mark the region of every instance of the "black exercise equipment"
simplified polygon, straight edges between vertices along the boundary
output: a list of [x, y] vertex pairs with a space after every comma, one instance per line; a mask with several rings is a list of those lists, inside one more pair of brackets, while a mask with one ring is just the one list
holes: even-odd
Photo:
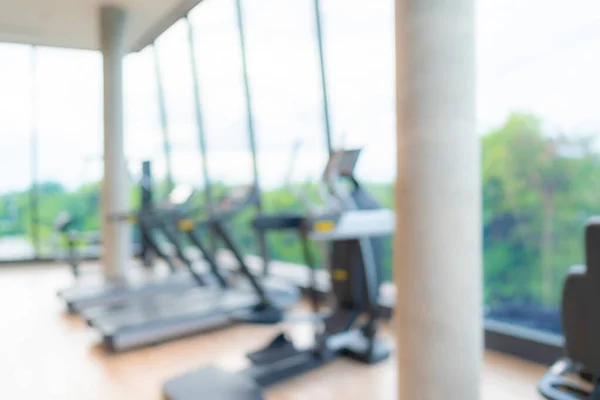
[[[163, 222], [179, 228], [202, 253], [209, 266], [209, 270], [204, 276], [208, 285], [201, 285], [174, 293], [162, 293], [127, 302], [116, 307], [104, 307], [87, 310], [83, 313], [89, 324], [101, 332], [106, 346], [110, 351], [122, 351], [220, 328], [243, 321], [267, 324], [281, 322], [285, 309], [297, 303], [300, 297], [299, 289], [289, 284], [269, 278], [259, 279], [253, 275], [240, 248], [229, 228], [232, 219], [255, 204], [259, 195], [258, 189], [253, 184], [234, 198], [229, 197], [220, 202], [221, 209], [213, 208], [210, 218], [195, 220], [186, 213], [172, 210]], [[233, 255], [238, 265], [237, 274], [227, 274], [218, 266], [214, 257], [202, 240], [199, 230], [204, 230], [206, 235], [211, 234]]]
[[[142, 177], [139, 184], [141, 199], [141, 206], [137, 212], [109, 216], [113, 220], [128, 220], [136, 225], [141, 246], [136, 253], [146, 268], [153, 266], [155, 257], [159, 257], [166, 262], [172, 272], [169, 278], [156, 282], [122, 282], [116, 283], [108, 282], [98, 285], [76, 285], [68, 289], [60, 291], [58, 295], [64, 300], [70, 313], [78, 313], [88, 308], [120, 303], [134, 297], [141, 297], [160, 292], [178, 292], [202, 282], [202, 278], [193, 274], [175, 272], [177, 269], [174, 263], [174, 259], [164, 251], [155, 236], [156, 231], [161, 232], [174, 249], [177, 256], [184, 265], [191, 267], [191, 262], [186, 256], [178, 241], [164, 223], [164, 219], [169, 216], [170, 203], [158, 207], [153, 204], [153, 188], [149, 162], [144, 162], [142, 168]], [[78, 265], [80, 257], [76, 250], [77, 244], [85, 236], [71, 230], [75, 220], [66, 213], [57, 218], [55, 225], [67, 238], [69, 249], [69, 261], [76, 277], [79, 273]], [[179, 200], [185, 202], [187, 198]]]
[[596, 308], [600, 301], [600, 219], [595, 218], [589, 221], [586, 228], [585, 237], [586, 266], [572, 266], [563, 287], [562, 308], [562, 320], [565, 342], [565, 356], [553, 365], [538, 384], [538, 389], [543, 396], [551, 400], [600, 400], [600, 347], [597, 342], [600, 337], [600, 315]]
[[[65, 258], [71, 268], [72, 273], [75, 278], [79, 277], [80, 272], [79, 267], [82, 258], [78, 252], [77, 246], [84, 240], [86, 244], [92, 242], [92, 240], [84, 239], [80, 233], [73, 230], [73, 227], [75, 220], [72, 215], [67, 212], [61, 212], [54, 221], [53, 225], [55, 230], [63, 239], [67, 247], [66, 257]], [[97, 242], [97, 240], [93, 240], [93, 242]]]
[[[385, 360], [390, 354], [389, 345], [377, 336], [379, 290], [381, 282], [381, 257], [374, 249], [381, 237], [391, 234], [394, 228], [394, 214], [390, 210], [382, 209], [353, 176], [353, 171], [359, 151], [339, 151], [332, 155], [325, 177], [329, 192], [339, 201], [330, 203], [328, 210], [317, 215], [288, 214], [260, 215], [253, 221], [254, 228], [260, 231], [292, 230], [298, 232], [301, 239], [306, 263], [310, 269], [311, 281], [312, 305], [316, 315], [320, 314], [320, 305], [316, 293], [316, 268], [308, 244], [309, 239], [325, 243], [328, 248], [332, 304], [331, 311], [325, 318], [316, 319], [314, 346], [300, 350], [284, 333], [279, 334], [264, 348], [247, 355], [252, 365], [242, 372], [233, 373], [222, 371], [214, 367], [205, 367], [166, 382], [164, 386], [165, 397], [170, 400], [201, 400], [262, 399], [261, 388], [319, 367], [341, 356], [370, 364]], [[352, 187], [348, 190], [341, 181], [352, 180]], [[363, 199], [366, 210], [357, 208]]]
[[[66, 257], [65, 258], [71, 267], [73, 275], [76, 279], [79, 275], [79, 265], [83, 258], [83, 254], [78, 251], [81, 246], [86, 247], [92, 245], [101, 245], [101, 237], [100, 232], [81, 232], [76, 229], [77, 221], [75, 217], [68, 212], [64, 211], [59, 214], [55, 219], [53, 223], [54, 229], [63, 239], [67, 247]], [[136, 234], [138, 241], [134, 240], [135, 254], [142, 262], [145, 267], [153, 267], [157, 253], [155, 250], [156, 246], [146, 232], [143, 231], [140, 226], [136, 225]], [[153, 206], [153, 185], [151, 171], [151, 163], [145, 160], [142, 164], [142, 176], [139, 182], [140, 200], [141, 198], [140, 210], [151, 210]], [[158, 253], [162, 253], [159, 249]]]

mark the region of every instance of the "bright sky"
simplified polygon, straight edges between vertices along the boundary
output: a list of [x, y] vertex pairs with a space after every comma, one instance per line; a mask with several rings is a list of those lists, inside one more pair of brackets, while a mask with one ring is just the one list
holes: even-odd
[[[600, 88], [600, 3], [595, 0], [478, 0], [477, 44], [478, 102], [478, 126], [481, 133], [498, 124], [512, 111], [531, 111], [568, 133], [587, 132], [600, 129], [600, 114], [597, 109]], [[32, 102], [31, 47], [0, 43], [0, 145], [0, 192], [28, 187], [32, 181], [31, 134], [34, 127], [39, 136], [37, 175], [42, 180], [57, 180], [71, 187], [101, 177], [101, 59], [98, 53], [44, 48], [36, 51], [35, 85], [36, 101]], [[283, 181], [292, 146], [299, 136], [304, 139], [296, 178], [315, 178], [324, 163], [324, 130], [312, 1], [244, 0], [246, 36], [261, 180], [264, 185], [274, 187]], [[323, 17], [332, 127], [336, 145], [365, 146], [358, 176], [370, 181], [392, 181], [395, 171], [393, 0], [323, 0]], [[238, 38], [232, 0], [207, 0], [191, 14], [196, 31], [196, 47], [211, 177], [231, 183], [248, 183], [251, 179], [251, 161], [249, 157]], [[186, 27], [181, 21], [158, 40], [158, 50], [165, 91], [170, 138], [173, 142], [173, 165], [176, 181], [202, 184], [202, 171], [198, 148]], [[157, 176], [165, 173], [152, 48], [127, 57], [125, 64], [126, 139], [128, 156], [134, 175], [141, 159], [152, 158]]]

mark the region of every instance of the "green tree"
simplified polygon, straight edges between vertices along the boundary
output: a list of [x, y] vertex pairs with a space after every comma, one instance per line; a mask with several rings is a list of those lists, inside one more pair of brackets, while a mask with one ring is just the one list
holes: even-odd
[[581, 242], [582, 216], [592, 214], [600, 208], [589, 191], [594, 187], [594, 175], [600, 173], [600, 163], [591, 146], [591, 141], [585, 137], [544, 135], [542, 122], [533, 116], [515, 114], [510, 117], [503, 126], [483, 137], [483, 181], [486, 284], [486, 300], [493, 303], [512, 301], [531, 302], [547, 306], [557, 304], [564, 274], [569, 264], [582, 261]]

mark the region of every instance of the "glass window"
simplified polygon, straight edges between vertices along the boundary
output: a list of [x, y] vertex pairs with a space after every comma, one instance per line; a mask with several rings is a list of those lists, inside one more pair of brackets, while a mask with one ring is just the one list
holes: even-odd
[[394, 27], [394, 2], [390, 0], [379, 1], [366, 6], [363, 0], [322, 0], [323, 35], [328, 83], [334, 148], [346, 148], [359, 147], [363, 149], [356, 174], [366, 182], [386, 185], [386, 189], [381, 192], [380, 201], [390, 208], [393, 202], [393, 191], [391, 183], [395, 178], [396, 169], [395, 90]]
[[212, 182], [228, 185], [246, 184], [253, 181], [252, 164], [252, 156], [249, 150], [246, 105], [244, 94], [243, 77], [239, 38], [237, 27], [234, 1], [206, 0], [190, 14], [190, 20], [194, 27], [199, 79], [200, 94], [208, 152], [209, 169]]
[[32, 145], [31, 140], [32, 122], [31, 118], [32, 112], [31, 50], [28, 46], [0, 44], [0, 104], [0, 126], [2, 130], [0, 137], [0, 167], [3, 172], [0, 181], [0, 260], [25, 259], [35, 258], [35, 249], [33, 244], [31, 196], [32, 178]]
[[[355, 175], [359, 180], [382, 206], [390, 208], [394, 206], [394, 182], [396, 174], [395, 80], [394, 37], [394, 0], [383, 0], [367, 4], [360, 0], [322, 0], [322, 24], [329, 97], [333, 144], [333, 148], [363, 148]], [[386, 271], [385, 279], [391, 279], [392, 253], [391, 237], [385, 240], [384, 262]]]
[[318, 177], [326, 160], [327, 154], [317, 47], [313, 1], [285, 2], [275, 0], [243, 1], [249, 77], [252, 94], [254, 117], [259, 155], [259, 167], [261, 182], [265, 188], [280, 188], [285, 180], [291, 153], [296, 142], [301, 142], [294, 179], [305, 179]]
[[168, 138], [171, 150], [170, 161], [174, 183], [181, 183], [190, 184], [202, 191], [204, 186], [201, 154], [199, 144], [194, 95], [194, 89], [189, 51], [188, 32], [186, 21], [180, 20], [164, 33], [157, 41], [158, 60], [164, 92], [164, 96]]
[[[302, 182], [312, 184], [319, 179], [327, 157], [326, 138], [313, 1], [284, 2], [276, 0], [242, 1], [247, 52], [248, 70], [253, 103], [253, 113], [257, 140], [259, 176], [264, 193], [265, 206], [268, 211], [299, 210], [303, 206], [288, 185], [296, 185]], [[303, 263], [303, 258], [297, 234], [275, 233], [268, 238], [271, 258], [292, 262]], [[310, 186], [301, 190], [310, 190]]]
[[158, 198], [166, 194], [160, 191], [165, 185], [166, 168], [163, 138], [159, 116], [159, 112], [153, 48], [149, 47], [140, 52], [128, 55], [125, 59], [124, 66], [124, 123], [126, 156], [132, 184], [131, 195], [132, 208], [138, 208], [140, 198], [137, 183], [141, 179], [142, 162], [151, 161], [151, 172], [156, 185]]
[[40, 255], [45, 257], [53, 255], [56, 251], [53, 228], [53, 220], [63, 211], [69, 212], [76, 220], [74, 228], [80, 231], [98, 231], [100, 227], [99, 209], [102, 172], [102, 103], [101, 56], [95, 52], [48, 48], [38, 48], [36, 52], [36, 121], [38, 136], [38, 151], [37, 170], [39, 198], [39, 227], [41, 238]]
[[[190, 14], [190, 20], [194, 28], [194, 38], [199, 80], [199, 90], [202, 107], [207, 153], [208, 172], [216, 199], [233, 187], [249, 185], [254, 182], [251, 154], [248, 137], [248, 128], [239, 37], [237, 28], [235, 2], [231, 0], [205, 0]], [[246, 252], [257, 253], [256, 238], [250, 228], [250, 220], [255, 210], [249, 210], [233, 222], [233, 231]]]
[[[600, 126], [597, 108], [600, 81], [597, 77], [600, 64], [597, 48], [600, 44], [600, 29], [595, 18], [600, 10], [597, 3], [579, 0], [568, 3], [536, 0], [526, 2], [511, 0], [500, 2], [481, 0], [478, 9], [478, 116], [483, 145], [483, 172], [485, 295], [488, 317], [515, 324], [556, 333], [561, 332], [559, 308], [564, 278], [570, 265], [585, 262], [583, 236], [586, 219], [600, 211], [596, 187], [600, 166], [595, 134]], [[535, 21], [535, 29], [531, 29], [531, 21]]]

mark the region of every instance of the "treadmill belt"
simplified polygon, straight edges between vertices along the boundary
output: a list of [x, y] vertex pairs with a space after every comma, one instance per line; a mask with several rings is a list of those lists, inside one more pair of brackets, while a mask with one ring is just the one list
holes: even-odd
[[141, 283], [121, 285], [109, 284], [96, 285], [91, 287], [85, 286], [74, 287], [63, 292], [61, 296], [72, 311], [79, 313], [88, 308], [121, 303], [137, 297], [138, 298], [149, 296], [159, 293], [177, 293], [195, 286], [196, 285], [192, 278], [187, 274], [177, 274], [160, 281], [155, 281], [147, 283]]
[[148, 312], [161, 311], [172, 309], [174, 303], [176, 307], [181, 307], [185, 305], [192, 305], [204, 302], [206, 298], [214, 297], [219, 295], [219, 290], [216, 288], [199, 288], [195, 287], [184, 291], [156, 294], [152, 296], [147, 296], [143, 298], [135, 298], [128, 302], [112, 306], [103, 306], [92, 308], [85, 310], [81, 313], [91, 326], [95, 326], [97, 322], [108, 320], [125, 322], [141, 314], [147, 314]]
[[[107, 313], [91, 321], [93, 326], [97, 328], [103, 335], [106, 343], [111, 350], [118, 351], [164, 341], [190, 334], [209, 330], [236, 322], [233, 318], [235, 313], [250, 310], [260, 303], [260, 298], [248, 285], [237, 288], [212, 290], [203, 294], [200, 288], [175, 296], [162, 296], [150, 298], [126, 310]], [[299, 290], [295, 287], [274, 283], [264, 285], [269, 297], [279, 307], [286, 308], [298, 302], [300, 297]]]
[[138, 329], [143, 326], [148, 326], [148, 327], [167, 324], [171, 321], [182, 320], [189, 318], [200, 318], [217, 313], [229, 314], [231, 310], [251, 307], [259, 303], [258, 297], [248, 293], [240, 293], [229, 291], [213, 296], [203, 297], [201, 302], [191, 303], [186, 298], [182, 298], [180, 302], [173, 302], [167, 306], [161, 307], [153, 307], [150, 302], [147, 308], [143, 309], [143, 313], [139, 314], [130, 314], [123, 318], [105, 318], [101, 320], [95, 321], [95, 326], [103, 331], [112, 331], [134, 329]]

